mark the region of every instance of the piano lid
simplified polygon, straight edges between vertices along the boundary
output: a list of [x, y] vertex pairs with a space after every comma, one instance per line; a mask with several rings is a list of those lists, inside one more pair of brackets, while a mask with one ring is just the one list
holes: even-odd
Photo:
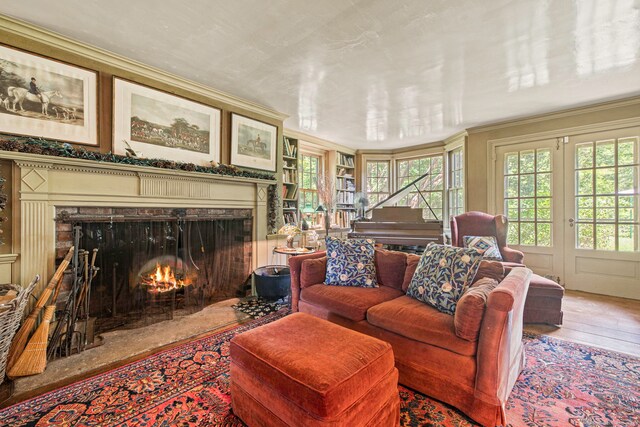
[[425, 203], [427, 207], [430, 211], [434, 218], [438, 219], [436, 215], [432, 209], [417, 184], [432, 173], [431, 172], [427, 172], [414, 180], [389, 196], [388, 198], [376, 204], [364, 212], [367, 213], [371, 211], [376, 208], [388, 205], [394, 205], [401, 199], [405, 196], [412, 191], [417, 191], [420, 196]]

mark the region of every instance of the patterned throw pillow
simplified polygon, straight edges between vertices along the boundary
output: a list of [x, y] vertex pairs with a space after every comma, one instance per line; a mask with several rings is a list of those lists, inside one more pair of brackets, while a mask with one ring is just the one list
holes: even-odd
[[330, 285], [346, 286], [369, 287], [378, 287], [376, 277], [376, 271], [374, 262], [375, 256], [374, 242], [369, 239], [352, 239], [342, 240], [330, 236], [325, 239], [327, 251], [327, 267], [326, 271], [325, 284]]
[[503, 259], [499, 250], [496, 238], [493, 236], [463, 236], [465, 247], [475, 249], [482, 254], [485, 259], [500, 261], [504, 260]]
[[407, 295], [431, 305], [442, 312], [453, 315], [458, 301], [466, 289], [472, 282], [483, 256], [474, 249], [445, 246], [431, 243], [427, 247], [419, 262], [414, 275], [407, 291]]

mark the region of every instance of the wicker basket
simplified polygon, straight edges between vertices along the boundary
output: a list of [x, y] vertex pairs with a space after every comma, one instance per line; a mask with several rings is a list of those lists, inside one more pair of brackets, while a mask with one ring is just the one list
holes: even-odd
[[8, 284], [0, 285], [0, 290], [15, 290], [17, 294], [16, 298], [9, 303], [0, 305], [0, 385], [4, 381], [8, 352], [13, 338], [20, 324], [25, 306], [31, 293], [37, 282], [33, 281], [27, 289], [24, 289], [18, 285]]

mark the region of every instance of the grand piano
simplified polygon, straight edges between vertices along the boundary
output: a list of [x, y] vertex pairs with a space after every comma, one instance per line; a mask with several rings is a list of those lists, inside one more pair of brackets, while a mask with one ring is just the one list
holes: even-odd
[[415, 251], [431, 242], [438, 243], [443, 243], [443, 220], [424, 220], [423, 215], [423, 208], [413, 208], [409, 206], [393, 206], [411, 191], [417, 191], [434, 217], [437, 217], [433, 211], [419, 188], [419, 183], [430, 174], [426, 173], [394, 193], [387, 199], [373, 206], [366, 211], [365, 216], [371, 211], [371, 219], [362, 218], [352, 222], [352, 231], [348, 234], [348, 238], [369, 238], [380, 244], [385, 245], [392, 249]]

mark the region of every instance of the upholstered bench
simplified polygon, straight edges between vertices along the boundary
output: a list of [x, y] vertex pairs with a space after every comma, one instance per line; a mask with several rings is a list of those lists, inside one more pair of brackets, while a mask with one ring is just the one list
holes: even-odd
[[400, 400], [397, 386], [398, 372], [394, 365], [394, 356], [390, 344], [304, 313], [296, 313], [263, 326], [243, 333], [231, 339], [230, 355], [231, 359], [230, 385], [233, 412], [249, 426], [395, 426], [399, 423]]
[[541, 323], [555, 325], [561, 325], [563, 321], [562, 300], [564, 296], [564, 288], [559, 284], [554, 281], [533, 273], [531, 280], [527, 296], [525, 302], [523, 317], [523, 323]]

